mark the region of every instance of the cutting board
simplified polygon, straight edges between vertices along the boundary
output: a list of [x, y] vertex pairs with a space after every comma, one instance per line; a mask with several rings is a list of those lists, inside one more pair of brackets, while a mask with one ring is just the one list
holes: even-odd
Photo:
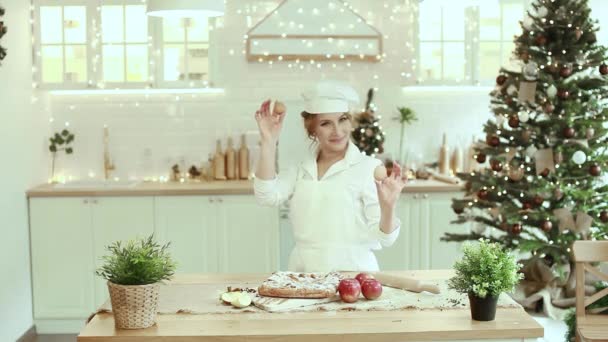
[[339, 301], [340, 297], [337, 295], [329, 298], [311, 299], [286, 298], [270, 297], [260, 296], [256, 296], [252, 301], [255, 306], [263, 310], [270, 312], [284, 312], [303, 307]]

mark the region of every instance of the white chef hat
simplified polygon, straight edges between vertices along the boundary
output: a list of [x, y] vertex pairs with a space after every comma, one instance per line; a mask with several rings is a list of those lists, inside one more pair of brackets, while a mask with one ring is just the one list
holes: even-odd
[[347, 84], [335, 81], [322, 81], [317, 83], [314, 87], [301, 94], [305, 102], [305, 111], [312, 114], [337, 113], [344, 113], [349, 111], [350, 106], [359, 104], [359, 97], [355, 90]]

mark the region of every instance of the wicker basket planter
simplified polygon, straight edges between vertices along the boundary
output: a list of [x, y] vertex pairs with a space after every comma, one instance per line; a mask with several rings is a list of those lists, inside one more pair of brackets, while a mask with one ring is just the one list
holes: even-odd
[[115, 327], [119, 329], [141, 329], [154, 326], [157, 312], [159, 293], [159, 283], [144, 285], [120, 285], [107, 281], [115, 323]]

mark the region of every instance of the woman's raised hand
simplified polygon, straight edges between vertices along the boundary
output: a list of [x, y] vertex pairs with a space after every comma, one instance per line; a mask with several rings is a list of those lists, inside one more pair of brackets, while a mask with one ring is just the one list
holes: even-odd
[[[402, 175], [402, 171], [401, 166], [395, 162], [390, 176], [386, 176], [386, 171], [382, 172], [376, 171], [381, 174], [376, 176], [376, 183], [379, 202], [381, 208], [385, 209], [394, 208], [407, 181], [407, 177]], [[384, 177], [382, 177], [381, 173], [384, 173]]]
[[264, 101], [255, 114], [255, 118], [259, 128], [261, 137], [263, 142], [273, 143], [273, 144], [277, 142], [282, 128], [282, 124], [286, 114], [286, 108], [284, 104], [278, 101], [275, 102], [274, 106], [271, 113], [271, 100]]

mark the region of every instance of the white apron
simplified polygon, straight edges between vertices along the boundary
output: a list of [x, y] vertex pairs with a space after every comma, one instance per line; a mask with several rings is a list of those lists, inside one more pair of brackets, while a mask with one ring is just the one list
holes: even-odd
[[296, 245], [291, 253], [288, 266], [289, 270], [299, 272], [359, 271], [379, 271], [377, 260], [369, 245], [362, 245], [360, 236], [366, 233], [359, 231], [355, 223], [356, 198], [350, 193], [346, 184], [336, 180], [324, 181], [298, 179], [296, 183], [291, 203], [291, 215], [294, 237]]

